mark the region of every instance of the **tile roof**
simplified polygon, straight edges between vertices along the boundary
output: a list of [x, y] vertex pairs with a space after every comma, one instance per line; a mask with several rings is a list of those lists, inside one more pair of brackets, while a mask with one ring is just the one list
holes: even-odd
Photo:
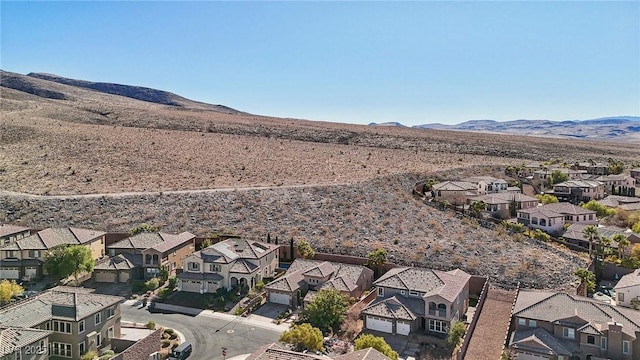
[[[562, 235], [566, 239], [572, 239], [582, 241], [586, 240], [583, 231], [586, 227], [591, 225], [581, 223], [572, 223]], [[633, 234], [630, 230], [614, 227], [607, 227], [598, 225], [597, 228], [600, 235], [606, 237], [610, 239], [617, 234], [621, 234], [627, 238]], [[616, 246], [618, 245], [614, 242], [611, 244]]]
[[94, 269], [97, 270], [125, 270], [134, 268], [135, 266], [133, 262], [129, 260], [125, 254], [120, 254], [113, 257], [109, 257], [101, 260], [95, 264]]
[[633, 179], [630, 175], [624, 174], [612, 174], [608, 175], [604, 175], [600, 176], [595, 179], [597, 181], [603, 182], [610, 181], [623, 181], [629, 179]]
[[12, 354], [16, 350], [44, 339], [50, 335], [52, 331], [28, 328], [8, 327], [4, 327], [0, 326], [0, 357]]
[[[424, 301], [417, 299], [406, 298], [402, 296], [392, 296], [373, 303], [364, 308], [361, 312], [362, 314], [404, 320], [413, 321], [419, 316], [424, 315], [424, 310], [425, 306]], [[412, 301], [412, 305], [408, 303]]]
[[[550, 296], [546, 293], [527, 295], [528, 291], [520, 291], [514, 310], [514, 317], [520, 317], [553, 323], [566, 323], [576, 327], [580, 327], [587, 324], [591, 324], [595, 328], [606, 328], [608, 323], [614, 321], [623, 325], [623, 332], [635, 337], [635, 332], [640, 332], [640, 315], [631, 314], [623, 309], [588, 298], [570, 295], [565, 293], [555, 293]], [[528, 306], [523, 306], [519, 303], [522, 294], [529, 299]], [[539, 301], [530, 301], [537, 296], [539, 297]]]
[[326, 277], [331, 276], [325, 283], [320, 286], [321, 289], [328, 289], [333, 288], [342, 291], [352, 291], [358, 288], [358, 281], [364, 272], [370, 272], [372, 276], [372, 271], [364, 266], [323, 261], [318, 260], [296, 259], [291, 265], [284, 276], [266, 285], [267, 289], [277, 290], [290, 292], [299, 289], [304, 283], [304, 276]]
[[633, 211], [640, 210], [640, 203], [630, 203], [626, 204], [623, 204], [619, 206], [621, 209], [629, 211]]
[[591, 210], [580, 207], [567, 202], [560, 202], [556, 203], [547, 204], [542, 206], [543, 209], [553, 211], [560, 214], [571, 215], [581, 215], [596, 214], [596, 211]]
[[59, 318], [77, 321], [107, 307], [115, 305], [121, 302], [124, 298], [113, 296], [90, 293], [91, 289], [62, 287], [57, 287], [40, 293], [35, 296], [6, 307], [0, 310], [0, 326], [13, 327], [33, 327], [53, 318]]
[[202, 259], [206, 262], [226, 263], [230, 263], [237, 259], [258, 259], [278, 249], [281, 246], [273, 244], [256, 241], [237, 238], [233, 238], [219, 242], [208, 247], [193, 254], [197, 257]]
[[193, 240], [196, 236], [188, 232], [184, 232], [178, 235], [159, 232], [142, 232], [119, 241], [106, 247], [109, 249], [136, 249], [138, 250], [153, 249], [162, 253], [172, 249], [189, 241]]
[[1, 224], [0, 227], [0, 237], [3, 237], [11, 235], [18, 233], [24, 232], [29, 230], [29, 228], [14, 225], [6, 224]]
[[596, 188], [604, 185], [604, 184], [598, 181], [588, 180], [568, 180], [554, 185], [554, 189], [556, 187], [582, 188]]
[[519, 213], [524, 213], [528, 214], [532, 217], [535, 216], [539, 217], [552, 218], [564, 218], [564, 215], [550, 210], [539, 207], [534, 208], [522, 209], [518, 210]]
[[477, 190], [477, 186], [469, 182], [463, 181], [447, 181], [439, 183], [432, 185], [432, 189], [436, 191], [438, 190], [447, 191], [458, 191]]
[[439, 295], [448, 301], [453, 301], [468, 282], [471, 276], [463, 271], [458, 269], [447, 272], [421, 268], [414, 268], [403, 267], [390, 270], [373, 283], [375, 286], [417, 291], [424, 293], [424, 297], [435, 295]]
[[258, 269], [258, 266], [252, 263], [247, 261], [244, 259], [239, 259], [232, 265], [229, 271], [231, 273], [251, 273], [257, 269]]
[[366, 348], [368, 349], [363, 349], [348, 353], [336, 356], [332, 359], [336, 360], [389, 360], [389, 358], [377, 350], [373, 348]]
[[640, 285], [640, 269], [636, 269], [631, 273], [625, 275], [620, 278], [618, 282], [614, 287], [614, 289], [619, 289], [636, 286]]
[[631, 197], [615, 195], [610, 195], [605, 198], [601, 200], [598, 200], [597, 202], [608, 207], [616, 207], [623, 204], [640, 203], [640, 198], [636, 197]]
[[505, 192], [501, 193], [493, 193], [479, 196], [471, 198], [470, 200], [483, 201], [488, 204], [500, 204], [509, 203], [513, 201], [520, 202], [528, 202], [530, 201], [538, 203], [538, 199], [525, 195], [521, 193], [509, 192]]
[[516, 331], [512, 334], [510, 344], [513, 348], [526, 351], [526, 350], [533, 351], [540, 353], [544, 353], [548, 355], [555, 355], [570, 356], [574, 353], [552, 335], [542, 328], [537, 328], [533, 329]]
[[100, 237], [106, 234], [105, 232], [96, 231], [87, 229], [75, 228], [50, 228], [43, 230], [19, 240], [9, 245], [15, 244], [11, 249], [6, 247], [7, 245], [0, 247], [1, 250], [8, 250], [15, 249], [16, 245], [21, 250], [47, 250], [62, 244], [74, 245], [87, 244]]

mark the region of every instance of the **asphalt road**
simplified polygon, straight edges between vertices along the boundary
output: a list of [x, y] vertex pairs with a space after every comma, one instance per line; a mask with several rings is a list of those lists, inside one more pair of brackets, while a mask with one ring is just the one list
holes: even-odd
[[141, 323], [146, 323], [151, 320], [160, 326], [173, 328], [185, 335], [185, 340], [193, 344], [193, 353], [189, 360], [222, 360], [222, 346], [227, 348], [226, 358], [253, 352], [262, 346], [277, 341], [281, 334], [280, 332], [233, 321], [223, 320], [204, 315], [192, 316], [180, 314], [150, 312], [146, 310], [126, 303], [121, 305], [121, 313], [122, 321]]

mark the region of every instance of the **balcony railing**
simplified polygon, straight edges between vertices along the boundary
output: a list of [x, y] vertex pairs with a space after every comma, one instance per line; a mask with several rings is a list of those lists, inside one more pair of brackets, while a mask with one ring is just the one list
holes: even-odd
[[436, 316], [446, 318], [446, 310], [434, 310], [431, 309], [427, 312], [432, 316]]

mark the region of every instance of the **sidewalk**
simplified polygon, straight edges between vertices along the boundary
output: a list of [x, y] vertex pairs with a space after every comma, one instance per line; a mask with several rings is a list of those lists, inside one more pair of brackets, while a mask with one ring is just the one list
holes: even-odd
[[[290, 323], [283, 323], [279, 325], [274, 323], [270, 319], [260, 316], [249, 315], [248, 317], [243, 317], [219, 312], [215, 312], [211, 310], [205, 310], [168, 304], [160, 303], [155, 303], [155, 309], [159, 310], [185, 314], [195, 316], [201, 315], [230, 322], [235, 322], [265, 329], [283, 332], [290, 328]], [[128, 300], [123, 303], [126, 304], [133, 305], [137, 301], [133, 300]]]

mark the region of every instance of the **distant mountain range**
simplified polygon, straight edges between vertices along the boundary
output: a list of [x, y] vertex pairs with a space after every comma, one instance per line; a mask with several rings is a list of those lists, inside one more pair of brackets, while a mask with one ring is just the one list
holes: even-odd
[[[617, 116], [593, 119], [557, 121], [545, 120], [517, 120], [500, 122], [493, 120], [471, 120], [459, 124], [451, 125], [436, 123], [412, 126], [414, 128], [427, 129], [484, 132], [510, 134], [570, 138], [580, 138], [596, 140], [612, 140], [628, 142], [638, 142], [640, 138], [640, 117], [634, 116]], [[378, 124], [374, 123], [368, 124], [374, 126], [393, 126], [404, 127], [402, 123], [394, 122]]]

